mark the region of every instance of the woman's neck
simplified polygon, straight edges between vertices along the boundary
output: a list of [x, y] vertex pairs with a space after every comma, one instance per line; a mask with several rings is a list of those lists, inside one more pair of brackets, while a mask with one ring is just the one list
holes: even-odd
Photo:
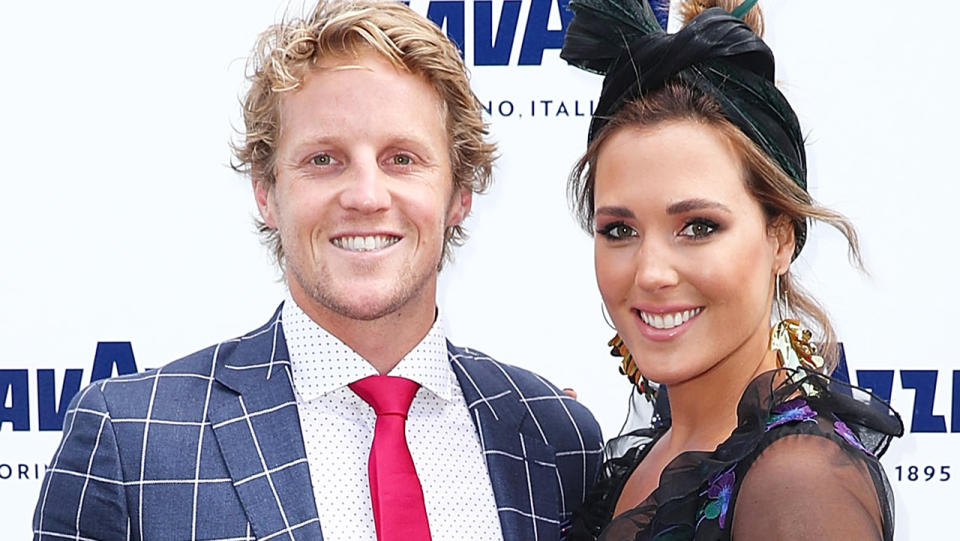
[[766, 337], [762, 335], [763, 341], [753, 339], [728, 358], [722, 360], [707, 371], [691, 379], [668, 387], [671, 415], [671, 427], [668, 440], [668, 447], [677, 454], [689, 450], [712, 451], [737, 427], [737, 407], [741, 397], [748, 384], [759, 374], [777, 368], [776, 353], [768, 349]]

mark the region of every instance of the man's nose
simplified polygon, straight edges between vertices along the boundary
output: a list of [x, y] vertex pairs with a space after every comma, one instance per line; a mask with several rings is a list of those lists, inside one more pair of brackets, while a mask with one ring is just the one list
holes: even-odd
[[389, 208], [391, 201], [391, 196], [388, 187], [389, 178], [379, 167], [375, 161], [369, 162], [353, 164], [351, 170], [346, 179], [346, 184], [340, 195], [340, 205], [345, 209], [354, 210], [366, 213], [378, 212]]
[[650, 239], [646, 239], [634, 255], [635, 269], [635, 284], [643, 290], [653, 292], [675, 286], [679, 283], [679, 275], [675, 263], [676, 254], [667, 246], [660, 242]]

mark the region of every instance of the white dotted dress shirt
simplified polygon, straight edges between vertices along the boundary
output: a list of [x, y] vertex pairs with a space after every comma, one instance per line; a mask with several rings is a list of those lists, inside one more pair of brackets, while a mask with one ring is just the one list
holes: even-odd
[[[348, 388], [349, 384], [376, 373], [376, 369], [344, 343], [314, 322], [288, 297], [282, 308], [283, 328], [290, 356], [293, 382], [309, 468], [324, 541], [377, 541], [368, 481], [368, 459], [376, 421], [374, 410]], [[406, 425], [406, 438], [424, 493], [425, 505], [433, 541], [480, 541], [503, 540], [493, 492], [481, 446], [456, 376], [448, 359], [445, 338], [439, 316], [425, 338], [399, 362], [388, 375], [406, 377], [421, 385], [411, 404]]]

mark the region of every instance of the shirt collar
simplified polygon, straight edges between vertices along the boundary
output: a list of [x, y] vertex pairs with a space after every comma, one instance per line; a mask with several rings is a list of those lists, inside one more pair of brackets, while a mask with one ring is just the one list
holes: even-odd
[[[311, 319], [288, 295], [283, 304], [281, 318], [290, 358], [293, 386], [302, 399], [308, 401], [378, 372], [371, 364], [339, 339]], [[404, 356], [388, 375], [404, 377], [418, 383], [424, 388], [446, 401], [452, 400], [456, 376], [449, 361], [442, 319], [438, 313], [428, 333], [413, 349]]]

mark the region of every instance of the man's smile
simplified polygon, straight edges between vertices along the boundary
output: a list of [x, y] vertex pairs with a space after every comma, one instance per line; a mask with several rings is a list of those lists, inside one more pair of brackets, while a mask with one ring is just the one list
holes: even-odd
[[348, 251], [359, 252], [365, 252], [383, 249], [397, 243], [401, 240], [400, 236], [385, 234], [376, 234], [374, 235], [348, 235], [331, 238], [331, 242], [334, 246]]

